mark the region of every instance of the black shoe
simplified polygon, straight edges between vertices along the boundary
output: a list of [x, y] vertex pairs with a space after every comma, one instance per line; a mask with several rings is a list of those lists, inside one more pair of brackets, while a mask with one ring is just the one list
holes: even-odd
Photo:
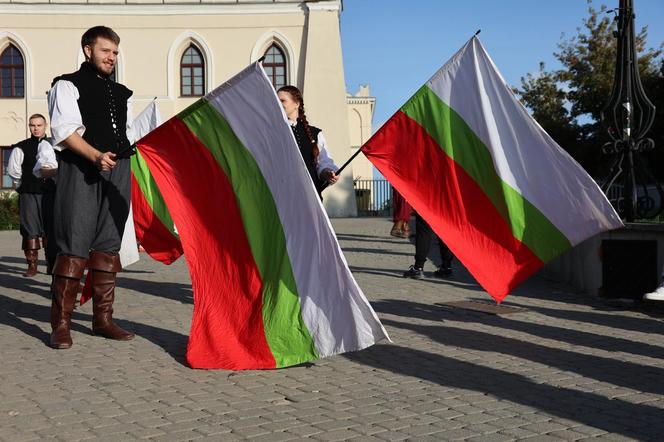
[[424, 277], [424, 273], [422, 268], [416, 268], [415, 266], [411, 265], [409, 269], [405, 272], [403, 273], [403, 277], [406, 278], [421, 279]]
[[437, 270], [433, 272], [433, 276], [437, 278], [444, 279], [448, 278], [452, 276], [453, 270], [449, 267], [442, 266], [437, 269]]

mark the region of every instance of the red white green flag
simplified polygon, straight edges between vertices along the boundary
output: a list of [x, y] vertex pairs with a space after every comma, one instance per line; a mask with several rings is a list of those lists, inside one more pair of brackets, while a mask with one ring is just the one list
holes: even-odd
[[482, 286], [497, 302], [501, 302], [511, 290], [562, 252], [599, 232], [622, 227], [621, 220], [592, 178], [550, 138], [519, 102], [498, 71], [477, 37], [473, 38], [458, 52], [405, 104], [398, 110], [362, 148], [364, 154], [431, 226]]
[[134, 225], [137, 240], [145, 250], [152, 258], [165, 264], [170, 264], [179, 258], [183, 253], [182, 244], [165, 202], [140, 151], [131, 157], [132, 206]]
[[[137, 240], [149, 255], [154, 259], [166, 264], [171, 264], [183, 254], [182, 246], [175, 226], [161, 194], [141, 153], [137, 151], [131, 158], [131, 172], [133, 221]], [[158, 127], [161, 123], [161, 118], [155, 101], [152, 101], [136, 118], [131, 127], [137, 141]]]
[[194, 297], [194, 310], [186, 358], [192, 368], [263, 369], [289, 366], [335, 354], [362, 349], [386, 338], [386, 332], [351, 274], [305, 166], [274, 90], [259, 64], [255, 64], [207, 95], [139, 141], [137, 147], [163, 197], [180, 237], [191, 275]]

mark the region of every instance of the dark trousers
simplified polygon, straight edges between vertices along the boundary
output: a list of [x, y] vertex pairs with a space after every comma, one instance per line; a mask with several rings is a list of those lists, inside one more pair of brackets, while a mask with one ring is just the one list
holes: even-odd
[[55, 189], [51, 188], [42, 195], [42, 212], [44, 229], [45, 235], [48, 240], [45, 249], [46, 258], [49, 268], [53, 268], [57, 254], [57, 249], [56, 242], [54, 239], [54, 215], [55, 193]]
[[20, 231], [22, 238], [26, 240], [44, 237], [44, 228], [42, 214], [42, 194], [34, 193], [20, 193], [19, 198], [19, 209]]
[[439, 245], [442, 267], [449, 267], [454, 256], [446, 245], [435, 233], [426, 221], [416, 212], [416, 239], [415, 244], [416, 248], [415, 259], [415, 267], [419, 268], [423, 268], [431, 247], [432, 240], [436, 239]]
[[131, 191], [130, 182], [130, 159], [119, 159], [111, 172], [99, 172], [93, 164], [70, 151], [64, 150], [60, 156], [57, 187], [55, 196], [54, 227], [56, 245], [59, 254], [88, 258], [90, 250], [113, 253], [119, 252], [125, 224], [128, 215]]

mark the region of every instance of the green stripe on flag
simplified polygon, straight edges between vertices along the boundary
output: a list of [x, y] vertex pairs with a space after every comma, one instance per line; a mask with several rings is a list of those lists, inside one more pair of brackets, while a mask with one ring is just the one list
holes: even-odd
[[499, 177], [495, 170], [490, 151], [460, 116], [437, 96], [426, 84], [401, 108], [402, 112], [415, 121], [432, 137], [446, 154], [450, 157], [472, 177], [488, 197], [511, 228], [514, 237], [530, 248], [543, 262], [547, 262], [571, 246], [569, 240], [534, 206], [517, 191]]
[[145, 160], [138, 149], [136, 149], [136, 154], [131, 157], [131, 170], [146, 200], [152, 209], [153, 212], [166, 228], [179, 240], [179, 236], [175, 231], [174, 223], [169, 212], [162, 195], [152, 176]]
[[262, 279], [263, 287], [263, 316], [266, 338], [275, 359], [277, 368], [319, 358], [314, 343], [302, 318], [298, 292], [287, 250], [284, 232], [272, 194], [254, 158], [237, 137], [228, 123], [206, 100], [202, 99], [178, 115], [191, 131], [209, 150], [225, 173], [233, 187], [253, 256]]

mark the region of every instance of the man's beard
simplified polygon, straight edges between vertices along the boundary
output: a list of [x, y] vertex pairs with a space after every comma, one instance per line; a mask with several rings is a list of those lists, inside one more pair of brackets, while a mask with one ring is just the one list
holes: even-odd
[[103, 62], [102, 61], [96, 62], [98, 61], [94, 58], [90, 60], [90, 61], [92, 65], [100, 76], [105, 77], [111, 76], [114, 69], [114, 64], [112, 67], [109, 73], [103, 70], [105, 66]]

